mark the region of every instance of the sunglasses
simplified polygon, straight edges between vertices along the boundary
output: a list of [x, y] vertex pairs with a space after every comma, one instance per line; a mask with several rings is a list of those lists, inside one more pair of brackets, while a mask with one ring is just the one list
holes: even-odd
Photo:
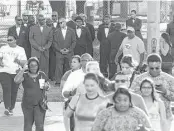
[[59, 22], [59, 24], [65, 23], [63, 22]]
[[52, 15], [52, 17], [56, 17], [58, 15]]
[[17, 19], [17, 21], [22, 21], [22, 19]]
[[150, 70], [159, 70], [161, 68], [157, 67], [150, 67]]
[[123, 80], [120, 80], [116, 79], [115, 82], [117, 83], [122, 82], [120, 83], [124, 83], [128, 80], [121, 79]]
[[92, 60], [80, 60], [83, 62], [87, 62]]
[[13, 39], [7, 39], [8, 43], [9, 42], [13, 41]]

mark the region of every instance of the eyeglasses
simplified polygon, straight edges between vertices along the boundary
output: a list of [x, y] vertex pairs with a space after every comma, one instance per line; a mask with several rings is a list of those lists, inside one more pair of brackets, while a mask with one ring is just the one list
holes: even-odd
[[128, 80], [121, 79], [123, 80], [116, 79], [115, 82], [117, 83], [122, 82], [120, 83], [124, 83]]
[[63, 21], [61, 22], [58, 23], [61, 24], [65, 22]]
[[85, 62], [92, 61], [90, 60], [86, 60], [88, 59], [84, 60], [86, 59], [80, 61]]
[[159, 70], [161, 68], [157, 67], [150, 67], [150, 70]]
[[13, 41], [13, 39], [7, 39], [8, 43], [9, 42]]

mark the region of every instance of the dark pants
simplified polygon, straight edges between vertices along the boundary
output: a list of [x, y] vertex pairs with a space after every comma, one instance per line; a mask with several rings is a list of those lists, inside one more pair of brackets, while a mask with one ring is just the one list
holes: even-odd
[[4, 104], [6, 109], [13, 110], [15, 106], [17, 95], [18, 90], [19, 86], [19, 84], [16, 84], [14, 81], [14, 77], [16, 76], [15, 74], [1, 73], [0, 74], [0, 82], [2, 86], [3, 92], [3, 96]]
[[24, 131], [32, 131], [32, 127], [34, 122], [35, 122], [36, 130], [37, 131], [44, 131], [44, 123], [46, 111], [45, 111], [42, 109], [41, 109], [39, 105], [33, 106], [29, 106], [25, 107], [22, 103], [22, 109], [24, 116]]
[[56, 75], [55, 73], [56, 78], [56, 82], [59, 83], [60, 83], [62, 77], [64, 73], [70, 69], [70, 65], [71, 57], [67, 55], [63, 55], [59, 53], [56, 53], [56, 62], [57, 60], [56, 65]]
[[114, 78], [112, 77], [116, 74], [114, 73], [117, 73], [117, 65], [114, 63], [109, 63], [109, 79]]
[[108, 73], [107, 69], [109, 64], [109, 59], [110, 59], [109, 55], [110, 57], [109, 48], [106, 46], [101, 47], [103, 46], [99, 47], [101, 48], [100, 51], [100, 67], [102, 74], [106, 77], [108, 77]]
[[52, 80], [56, 79], [55, 78], [56, 62], [56, 54], [53, 49], [52, 46], [49, 51], [49, 78]]
[[87, 49], [84, 47], [77, 45], [76, 45], [74, 49], [74, 55], [79, 55], [80, 56], [85, 53], [87, 53]]

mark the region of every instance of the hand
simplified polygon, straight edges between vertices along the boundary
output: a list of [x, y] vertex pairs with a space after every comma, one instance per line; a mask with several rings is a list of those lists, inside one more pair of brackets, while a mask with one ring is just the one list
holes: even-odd
[[156, 87], [157, 92], [164, 94], [166, 94], [167, 90], [166, 90], [164, 85], [162, 84], [154, 86]]
[[26, 70], [28, 70], [28, 63], [26, 63], [23, 67], [24, 72]]
[[38, 47], [38, 50], [42, 52], [44, 51], [42, 47]]

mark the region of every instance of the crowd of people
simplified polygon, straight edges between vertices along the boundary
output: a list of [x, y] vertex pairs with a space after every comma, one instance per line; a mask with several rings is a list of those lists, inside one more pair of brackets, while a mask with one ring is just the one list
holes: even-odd
[[[121, 24], [112, 22], [110, 14], [103, 17], [103, 23], [98, 27], [96, 36], [94, 26], [87, 22], [87, 18], [85, 14], [73, 14], [71, 20], [67, 22], [64, 17], [58, 18], [58, 12], [52, 12], [52, 18], [45, 19], [43, 15], [40, 14], [36, 17], [23, 15], [22, 17], [18, 16], [15, 17], [16, 24], [8, 29], [8, 33], [7, 44], [1, 47], [0, 52], [0, 81], [3, 91], [3, 97], [5, 108], [4, 114], [8, 116], [13, 115], [19, 85], [22, 84], [24, 91], [21, 105], [24, 116], [24, 131], [32, 131], [32, 127], [35, 122], [36, 131], [44, 131], [44, 126], [45, 114], [48, 109], [46, 92], [50, 89], [50, 81], [55, 81], [55, 85], [59, 85], [62, 90], [62, 95], [65, 101], [63, 109], [64, 123], [66, 131], [141, 131], [170, 131], [172, 120], [173, 120], [171, 106], [171, 102], [174, 101], [174, 77], [172, 76], [173, 60], [173, 44], [171, 40], [172, 32], [168, 24], [166, 32], [162, 33], [159, 44], [159, 52], [150, 54], [145, 58], [146, 51], [141, 32], [142, 21], [136, 17], [136, 11], [132, 9], [130, 18], [126, 22], [126, 33], [121, 32]], [[100, 62], [93, 59], [93, 42], [96, 38], [100, 42]]]

